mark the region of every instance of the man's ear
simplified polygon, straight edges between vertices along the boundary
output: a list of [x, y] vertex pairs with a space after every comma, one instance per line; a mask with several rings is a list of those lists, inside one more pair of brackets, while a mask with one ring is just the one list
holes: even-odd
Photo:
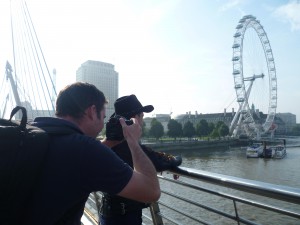
[[93, 120], [93, 119], [97, 114], [96, 110], [96, 106], [94, 105], [91, 106], [86, 109], [86, 114], [88, 118]]

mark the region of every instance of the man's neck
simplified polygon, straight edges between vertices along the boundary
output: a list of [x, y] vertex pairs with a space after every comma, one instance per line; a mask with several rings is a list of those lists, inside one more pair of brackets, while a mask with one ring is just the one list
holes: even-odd
[[86, 126], [81, 125], [85, 123], [80, 122], [82, 121], [80, 120], [72, 118], [74, 117], [68, 116], [62, 116], [64, 117], [59, 117], [57, 118], [63, 119], [74, 124], [85, 134], [87, 134], [85, 127]]

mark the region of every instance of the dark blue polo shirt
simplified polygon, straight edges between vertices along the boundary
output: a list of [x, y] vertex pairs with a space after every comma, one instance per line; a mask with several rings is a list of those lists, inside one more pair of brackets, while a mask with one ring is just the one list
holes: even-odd
[[133, 173], [132, 169], [126, 164], [111, 150], [96, 140], [83, 134], [77, 126], [65, 120], [56, 118], [37, 118], [33, 125], [37, 126], [41, 128], [48, 126], [63, 126], [71, 128], [76, 132], [73, 134], [65, 135], [51, 136], [50, 148], [41, 171], [41, 178], [36, 187], [34, 198], [29, 208], [28, 219], [28, 224], [37, 225], [55, 224], [59, 221], [64, 222], [61, 224], [80, 224], [80, 220], [83, 213], [85, 203], [90, 193], [96, 191], [100, 191], [115, 194], [119, 193], [128, 183]]

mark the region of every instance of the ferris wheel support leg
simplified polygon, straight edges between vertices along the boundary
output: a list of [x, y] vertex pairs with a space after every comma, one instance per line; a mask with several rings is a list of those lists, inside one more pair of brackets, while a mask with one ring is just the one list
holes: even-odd
[[237, 137], [240, 129], [242, 119], [242, 115], [239, 115], [239, 119], [232, 133], [234, 133], [232, 135], [233, 137]]
[[236, 122], [239, 117], [241, 109], [243, 104], [241, 104], [240, 103], [239, 108], [232, 121], [230, 127], [230, 133], [233, 133], [233, 130], [235, 130], [236, 124]]

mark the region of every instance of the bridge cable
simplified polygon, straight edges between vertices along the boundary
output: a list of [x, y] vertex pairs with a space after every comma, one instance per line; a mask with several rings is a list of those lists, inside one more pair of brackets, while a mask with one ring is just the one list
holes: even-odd
[[[41, 72], [43, 76], [44, 83], [46, 86], [49, 98], [51, 99], [51, 95], [50, 95], [48, 86], [46, 80], [45, 76], [40, 59], [38, 56], [38, 51], [36, 45], [36, 40], [38, 43], [38, 40], [35, 32], [35, 36], [32, 35], [32, 29], [34, 29], [32, 22], [28, 20], [29, 15], [28, 17], [29, 12], [25, 10], [24, 5], [22, 5], [25, 21], [25, 25], [27, 29], [27, 31], [29, 31], [30, 36], [30, 40], [31, 40], [30, 44], [32, 51], [36, 57], [34, 57], [35, 65], [37, 73], [38, 74]], [[41, 87], [43, 91], [44, 96], [48, 96], [45, 93], [47, 92], [44, 90], [44, 86], [40, 76], [38, 75], [39, 81], [41, 85]], [[49, 112], [50, 110], [48, 105], [48, 101], [46, 101], [46, 105]], [[32, 44], [34, 48], [34, 50], [33, 51]], [[52, 104], [52, 110], [54, 106]], [[37, 64], [38, 65], [40, 66], [38, 68]], [[42, 50], [40, 49], [39, 49], [40, 51]], [[38, 60], [38, 63], [37, 62]], [[40, 67], [40, 70], [39, 69]]]
[[[54, 91], [55, 96], [56, 98], [57, 94], [56, 89], [51, 76], [50, 75], [50, 74], [46, 61], [41, 47], [38, 39], [37, 36], [34, 26], [32, 22], [32, 20], [29, 12], [27, 6], [26, 1], [25, 4], [26, 12], [28, 13], [28, 17], [31, 23], [33, 31], [34, 31], [35, 37], [36, 37], [39, 48], [44, 62], [46, 68], [51, 82], [52, 87]], [[54, 105], [53, 105], [52, 101], [51, 101], [53, 109], [54, 109]], [[51, 98], [51, 96], [48, 89], [48, 93]]]
[[[36, 71], [33, 65], [34, 62], [34, 65], [38, 65], [37, 64], [35, 58], [35, 51], [33, 50], [32, 43], [34, 42], [30, 37], [28, 34], [29, 33], [28, 31], [29, 29], [27, 25], [28, 25], [24, 19], [24, 28], [25, 32], [24, 32], [27, 36], [28, 37], [24, 40], [27, 40], [26, 45], [28, 49], [32, 49], [31, 50], [27, 56], [26, 54], [26, 64], [31, 66], [31, 70], [34, 77], [35, 75], [35, 74], [39, 75], [38, 68], [37, 66], [36, 67]], [[39, 90], [39, 85], [38, 85], [37, 81], [38, 81], [35, 77], [33, 78], [35, 85], [35, 89], [32, 88], [32, 94], [35, 100], [36, 98], [38, 99], [41, 106], [41, 108], [43, 104], [41, 98], [41, 96], [38, 92], [36, 97], [34, 90]], [[29, 66], [27, 67], [28, 71], [28, 76], [30, 76], [30, 70]], [[26, 16], [23, 8], [22, 13], [23, 11], [23, 17], [26, 18]], [[35, 103], [35, 110], [38, 110], [36, 102]], [[40, 86], [43, 87], [42, 83], [40, 82], [41, 85]], [[39, 78], [40, 80], [40, 77]]]

